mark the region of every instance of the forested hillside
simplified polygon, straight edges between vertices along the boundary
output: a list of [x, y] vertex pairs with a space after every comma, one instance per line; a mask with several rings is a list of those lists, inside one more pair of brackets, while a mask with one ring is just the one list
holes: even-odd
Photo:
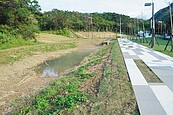
[[120, 19], [121, 17], [122, 27], [122, 32], [126, 34], [133, 34], [138, 32], [136, 31], [142, 30], [143, 24], [144, 23], [145, 23], [145, 27], [148, 27], [148, 22], [143, 20], [135, 19], [131, 18], [128, 16], [122, 15], [115, 13], [91, 13], [89, 14], [76, 12], [64, 11], [54, 9], [51, 11], [46, 12], [42, 13], [39, 4], [37, 0], [0, 0], [0, 44], [8, 43], [10, 41], [15, 39], [16, 40], [21, 39], [21, 38], [26, 40], [33, 39], [36, 41], [35, 37], [35, 33], [39, 32], [39, 30], [47, 31], [51, 31], [53, 30], [55, 34], [59, 34], [68, 36], [69, 32], [69, 30], [78, 31], [108, 31], [119, 32], [120, 24]]
[[[128, 22], [132, 19], [128, 16], [116, 14], [117, 13], [94, 13], [88, 14], [76, 12], [63, 11], [55, 9], [54, 10], [47, 12], [44, 13], [42, 18], [40, 22], [40, 26], [42, 30], [53, 30], [67, 28], [71, 29], [76, 30], [86, 31], [92, 28], [94, 32], [95, 31], [117, 31], [115, 30], [119, 27], [120, 17], [121, 16], [122, 20], [124, 26], [123, 27], [127, 26]], [[89, 27], [90, 26], [92, 27]]]
[[38, 22], [36, 18], [34, 17], [40, 13], [41, 9], [36, 0], [31, 1], [29, 0], [1, 0], [0, 3], [0, 43], [2, 44], [9, 41], [11, 39], [20, 37], [24, 39], [34, 39], [35, 37], [35, 33], [38, 32], [39, 28], [38, 27]]
[[[170, 24], [170, 12], [169, 7], [170, 6], [166, 7], [162, 9], [161, 9], [155, 14], [156, 26], [156, 32], [159, 31], [160, 26], [162, 25], [163, 27], [162, 33], [166, 33], [165, 32], [169, 34], [170, 32], [170, 27], [171, 29]], [[171, 8], [173, 8], [173, 4], [172, 2], [171, 7]], [[173, 11], [173, 9], [172, 9], [172, 13]]]
[[122, 32], [126, 33], [127, 34], [131, 34], [135, 32], [137, 28], [137, 25], [142, 31], [142, 26], [144, 22], [145, 24], [145, 26], [148, 27], [148, 25], [147, 21], [143, 21], [145, 20], [131, 18], [128, 16], [115, 13], [81, 13], [77, 12], [63, 11], [55, 9], [54, 9], [51, 11], [43, 13], [43, 16], [39, 22], [39, 23], [41, 30], [58, 30], [66, 28], [66, 29], [70, 29], [78, 31], [108, 31], [119, 32], [120, 24], [120, 19], [121, 17], [122, 27]]
[[[165, 22], [169, 21], [170, 17], [169, 7], [169, 6], [162, 9], [161, 9], [155, 14], [155, 18], [157, 21], [161, 20], [159, 21], [164, 21]], [[172, 9], [173, 8], [173, 2], [171, 5]], [[172, 10], [172, 11], [173, 11], [173, 10]]]

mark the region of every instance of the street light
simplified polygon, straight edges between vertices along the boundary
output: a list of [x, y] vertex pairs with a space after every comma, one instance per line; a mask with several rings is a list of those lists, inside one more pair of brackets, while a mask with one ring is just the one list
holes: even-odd
[[155, 21], [154, 16], [154, 2], [152, 0], [152, 3], [145, 3], [145, 6], [152, 6], [152, 41], [151, 48], [154, 48], [155, 40], [155, 34], [154, 36], [155, 32], [155, 28], [154, 19]]
[[145, 6], [151, 6], [153, 4], [151, 3], [145, 3]]

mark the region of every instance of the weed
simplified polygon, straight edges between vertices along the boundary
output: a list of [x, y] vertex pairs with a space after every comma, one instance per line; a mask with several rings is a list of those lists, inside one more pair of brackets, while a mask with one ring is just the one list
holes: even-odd
[[38, 97], [37, 99], [36, 97], [36, 108], [43, 110], [44, 109], [48, 107], [49, 105], [48, 99], [47, 101], [45, 98]]
[[[107, 59], [104, 69], [103, 79], [100, 82], [98, 91], [97, 98], [91, 108], [91, 114], [128, 114], [132, 113], [136, 111], [136, 106], [135, 97], [132, 89], [129, 82], [127, 72], [125, 68], [123, 59], [117, 42], [116, 42], [111, 45], [110, 46], [111, 49], [109, 57], [105, 58]], [[99, 55], [101, 54], [102, 56], [102, 53], [99, 53]], [[130, 103], [130, 107], [129, 105]]]
[[9, 41], [5, 43], [0, 45], [0, 50], [2, 50], [12, 48], [24, 46], [30, 46], [42, 44], [45, 44], [41, 42], [36, 42], [29, 40], [25, 40], [21, 38], [11, 38], [8, 40]]
[[76, 82], [71, 82], [66, 86], [65, 87], [64, 91], [69, 93], [74, 92], [78, 92], [78, 83]]
[[[16, 111], [16, 113], [29, 114], [61, 114], [65, 113], [70, 114], [69, 112], [75, 109], [77, 105], [81, 105], [83, 103], [88, 103], [88, 101], [94, 104], [89, 104], [87, 108], [91, 108], [91, 114], [100, 114], [105, 113], [103, 114], [116, 113], [122, 113], [122, 110], [126, 109], [129, 110], [128, 102], [131, 104], [133, 108], [135, 102], [134, 96], [129, 85], [128, 78], [124, 66], [117, 68], [116, 64], [122, 64], [123, 66], [123, 62], [121, 54], [117, 44], [113, 44], [109, 46], [104, 48], [98, 52], [97, 52], [87, 60], [87, 63], [83, 64], [81, 67], [65, 76], [56, 80], [51, 83], [43, 90], [36, 96], [33, 98], [32, 103], [24, 104], [21, 108]], [[106, 59], [111, 60], [112, 63], [107, 63], [104, 69], [104, 75], [102, 81], [99, 81], [99, 85], [97, 90], [99, 91], [99, 95], [95, 95], [89, 94], [83, 91], [79, 88], [80, 84], [90, 79], [94, 74], [95, 73], [90, 73], [86, 71], [89, 67], [94, 66], [103, 62], [104, 57], [111, 49], [112, 51], [110, 52], [114, 52], [118, 51], [118, 55], [117, 53], [111, 53], [111, 55], [107, 58], [106, 56]], [[133, 112], [133, 109], [130, 110], [131, 111], [124, 111], [127, 113]], [[127, 99], [123, 99], [121, 100], [122, 97], [127, 97]], [[120, 76], [119, 80], [116, 78]], [[114, 74], [118, 71], [117, 75]], [[125, 76], [127, 77], [122, 77]], [[114, 109], [109, 109], [112, 108]]]
[[0, 55], [1, 61], [0, 59], [0, 64], [6, 64], [8, 63], [17, 61], [27, 56], [31, 56], [35, 54], [35, 52], [39, 53], [38, 52], [42, 53], [46, 52], [50, 52], [58, 50], [63, 50], [71, 48], [75, 48], [76, 46], [76, 44], [74, 43], [52, 43], [50, 44], [40, 44], [27, 47], [23, 47], [7, 51], [0, 51]]

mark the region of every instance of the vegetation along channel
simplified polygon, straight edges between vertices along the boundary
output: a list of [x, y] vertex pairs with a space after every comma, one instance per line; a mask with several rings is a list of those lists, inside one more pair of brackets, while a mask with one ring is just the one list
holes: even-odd
[[125, 68], [121, 52], [118, 45], [117, 40], [113, 40], [113, 42], [111, 45], [107, 46], [85, 58], [80, 64], [80, 67], [77, 69], [72, 71], [63, 77], [57, 79], [53, 81], [36, 95], [31, 97], [26, 97], [15, 101], [14, 108], [10, 113], [17, 114], [89, 114], [93, 115], [98, 114], [138, 114], [135, 96], [128, 78], [127, 72]]

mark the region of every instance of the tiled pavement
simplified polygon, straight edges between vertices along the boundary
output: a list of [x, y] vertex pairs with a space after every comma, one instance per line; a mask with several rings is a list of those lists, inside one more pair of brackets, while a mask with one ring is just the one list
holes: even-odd
[[[153, 50], [146, 47], [130, 41], [126, 39], [119, 39], [119, 43], [124, 57], [125, 62], [128, 72], [135, 94], [140, 113], [142, 115], [173, 115], [173, 58], [164, 54], [161, 53]], [[147, 83], [147, 82], [140, 71], [136, 65], [134, 61], [136, 59], [140, 59], [158, 76], [164, 83], [161, 84], [157, 83]]]

